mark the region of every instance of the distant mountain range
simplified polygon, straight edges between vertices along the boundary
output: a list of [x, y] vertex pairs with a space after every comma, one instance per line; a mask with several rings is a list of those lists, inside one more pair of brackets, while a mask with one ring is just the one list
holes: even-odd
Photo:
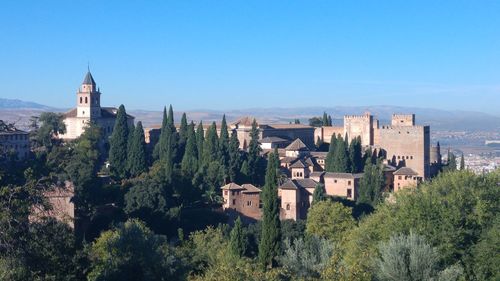
[[[343, 115], [362, 114], [367, 111], [379, 119], [381, 124], [389, 124], [392, 113], [415, 113], [417, 124], [431, 125], [431, 130], [472, 131], [491, 131], [496, 132], [500, 131], [500, 117], [485, 113], [469, 111], [457, 111], [397, 106], [375, 105], [377, 106], [352, 106], [318, 107], [280, 108], [254, 108], [223, 111], [219, 110], [192, 110], [186, 111], [188, 118], [196, 121], [201, 120], [205, 122], [220, 121], [224, 113], [229, 121], [233, 121], [243, 116], [254, 116], [259, 122], [272, 123], [287, 123], [299, 118], [302, 123], [307, 123], [309, 118], [322, 115], [324, 111], [332, 116], [334, 125], [342, 125]], [[62, 112], [67, 109], [56, 108], [27, 101], [0, 98], [0, 119], [14, 122], [23, 128], [30, 116], [39, 114], [44, 111], [53, 111]], [[128, 110], [128, 112], [136, 117], [136, 121], [142, 121], [145, 127], [161, 123], [162, 111]], [[181, 112], [175, 112], [175, 120], [180, 121]]]
[[0, 110], [5, 109], [28, 109], [47, 110], [51, 110], [55, 109], [55, 108], [48, 106], [47, 106], [33, 102], [20, 100], [18, 99], [8, 99], [0, 98]]

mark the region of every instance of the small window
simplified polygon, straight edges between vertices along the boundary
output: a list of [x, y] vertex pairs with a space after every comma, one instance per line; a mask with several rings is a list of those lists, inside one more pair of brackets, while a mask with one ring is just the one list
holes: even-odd
[[287, 204], [286, 206], [286, 210], [290, 210], [290, 204]]
[[398, 176], [398, 179], [401, 180], [402, 178], [402, 176]]
[[347, 189], [347, 198], [352, 198], [352, 189]]
[[228, 191], [226, 189], [224, 192], [224, 195], [228, 195]]
[[80, 104], [83, 102], [82, 97], [80, 97]]
[[409, 156], [406, 156], [406, 159], [409, 159]]
[[85, 104], [89, 103], [88, 102], [88, 98], [86, 96], [85, 98]]
[[335, 178], [334, 183], [337, 183], [337, 180]]
[[348, 186], [352, 185], [351, 184], [351, 181], [348, 181]]
[[413, 159], [413, 156], [410, 156], [410, 159]]
[[234, 205], [236, 204], [236, 200], [234, 198], [232, 201], [233, 206]]

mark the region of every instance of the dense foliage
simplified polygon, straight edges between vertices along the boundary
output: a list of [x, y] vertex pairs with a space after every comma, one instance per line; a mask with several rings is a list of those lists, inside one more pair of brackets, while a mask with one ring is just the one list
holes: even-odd
[[[173, 110], [165, 110], [164, 130], [158, 146], [150, 150], [144, 144], [142, 126], [117, 128], [119, 132], [130, 130], [125, 142], [120, 141], [113, 149], [115, 159], [103, 141], [103, 131], [95, 124], [89, 124], [82, 137], [64, 144], [50, 138], [62, 131], [60, 115], [50, 115], [33, 134], [36, 148], [31, 159], [24, 161], [13, 161], [3, 158], [0, 162], [0, 280], [458, 280], [498, 280], [500, 276], [500, 215], [500, 171], [484, 175], [476, 175], [466, 169], [458, 171], [456, 162], [437, 177], [414, 188], [385, 196], [379, 152], [369, 150], [362, 159], [358, 139], [349, 141], [339, 136], [333, 136], [327, 165], [342, 166], [346, 172], [364, 171], [358, 202], [326, 197], [323, 185], [316, 186], [306, 221], [279, 221], [279, 199], [277, 191], [279, 162], [276, 150], [263, 158], [258, 143], [258, 126], [254, 121], [252, 141], [242, 150], [235, 134], [230, 134], [224, 117], [219, 135], [215, 124], [211, 124], [205, 136], [201, 121], [197, 127], [184, 116], [177, 132], [173, 122]], [[233, 180], [239, 183], [253, 182], [262, 187], [263, 220], [256, 223], [249, 223], [240, 218], [226, 225], [229, 219], [218, 211], [221, 203], [221, 185]], [[64, 187], [70, 182], [74, 185], [75, 228], [43, 215], [52, 208], [44, 194], [56, 187]], [[360, 215], [359, 210], [371, 204], [373, 211]], [[121, 157], [124, 171], [112, 163]], [[108, 176], [107, 160], [113, 177]], [[267, 163], [266, 173], [262, 167]]]

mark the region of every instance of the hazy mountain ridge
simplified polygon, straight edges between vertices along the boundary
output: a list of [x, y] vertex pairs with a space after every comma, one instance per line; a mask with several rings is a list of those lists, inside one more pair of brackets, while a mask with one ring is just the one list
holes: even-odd
[[[225, 113], [229, 123], [243, 116], [254, 116], [258, 121], [268, 123], [287, 123], [295, 119], [299, 119], [304, 123], [313, 116], [320, 116], [325, 112], [331, 115], [335, 125], [342, 125], [344, 115], [362, 114], [365, 112], [369, 112], [379, 119], [382, 124], [389, 124], [392, 113], [416, 113], [416, 124], [430, 125], [432, 130], [471, 131], [500, 131], [500, 117], [482, 112], [451, 110], [442, 110], [438, 109], [382, 105], [372, 106], [299, 107], [295, 108], [283, 108], [279, 107], [267, 108], [256, 108], [225, 110], [212, 110], [202, 109], [186, 111], [189, 119], [196, 121], [203, 120], [204, 122], [219, 121]], [[64, 112], [68, 109], [50, 107], [33, 102], [0, 98], [0, 118], [10, 122], [15, 122], [21, 127], [25, 127], [28, 123], [29, 118], [44, 111]], [[136, 117], [136, 121], [142, 121], [145, 127], [161, 124], [162, 111], [138, 110], [128, 110], [128, 112]], [[181, 112], [175, 112], [175, 121], [180, 121]]]

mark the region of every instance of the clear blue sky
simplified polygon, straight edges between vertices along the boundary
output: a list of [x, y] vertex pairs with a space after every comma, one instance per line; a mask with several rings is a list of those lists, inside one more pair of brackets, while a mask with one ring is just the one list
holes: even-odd
[[60, 107], [72, 107], [76, 101], [75, 92], [82, 81], [89, 61], [92, 73], [103, 94], [102, 99], [105, 105], [125, 104], [127, 108], [161, 110], [163, 105], [172, 103], [175, 109], [222, 109], [260, 107], [283, 107], [387, 104], [394, 105], [474, 110], [500, 114], [500, 1], [214, 1], [17, 1], [3, 1], [0, 11], [0, 97], [22, 99]]

